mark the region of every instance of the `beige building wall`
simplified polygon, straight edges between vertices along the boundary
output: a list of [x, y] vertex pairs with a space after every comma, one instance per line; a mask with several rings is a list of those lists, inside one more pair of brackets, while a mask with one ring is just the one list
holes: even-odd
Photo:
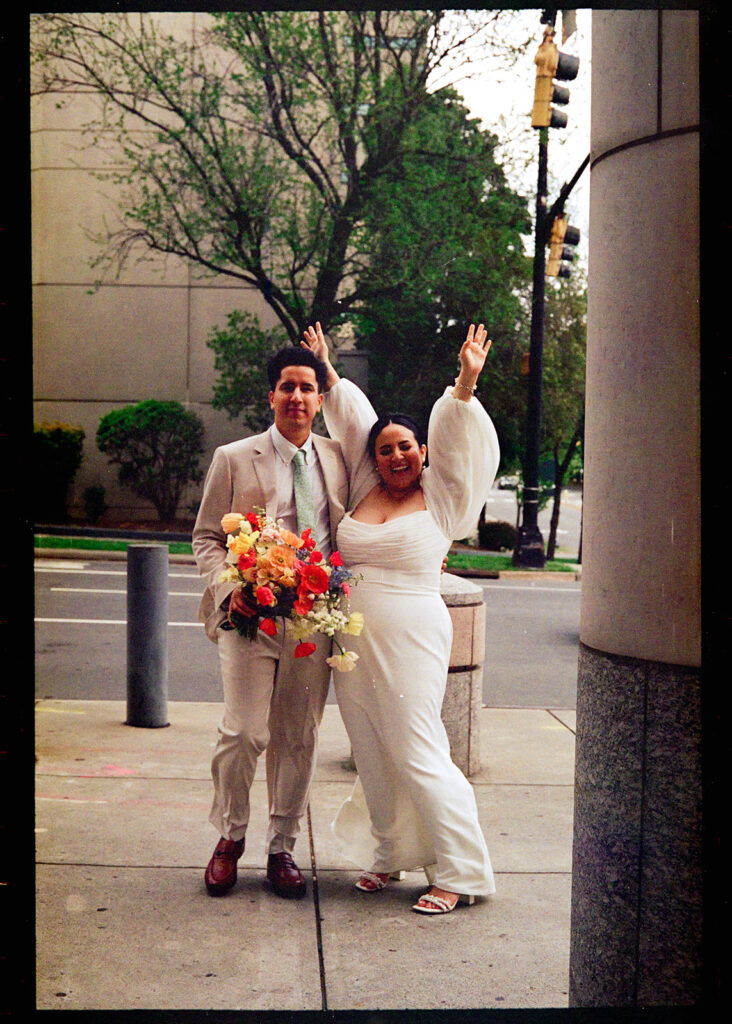
[[[210, 404], [215, 378], [213, 353], [205, 344], [213, 325], [224, 326], [227, 313], [241, 308], [257, 314], [265, 331], [279, 322], [259, 293], [223, 276], [204, 278], [178, 258], [147, 257], [144, 262], [130, 262], [119, 276], [94, 290], [96, 272], [89, 263], [100, 251], [90, 237], [121, 222], [114, 184], [93, 177], [110, 159], [102, 146], [90, 147], [81, 127], [97, 114], [93, 97], [78, 97], [59, 110], [54, 96], [33, 98], [31, 116], [32, 226], [32, 281], [35, 421], [59, 421], [81, 425], [86, 433], [83, 462], [68, 496], [71, 516], [83, 514], [82, 491], [91, 484], [103, 484], [114, 519], [154, 517], [154, 508], [117, 484], [116, 473], [96, 447], [95, 434], [101, 417], [111, 410], [146, 399], [177, 400], [201, 417], [206, 431], [201, 466], [205, 471], [215, 447], [249, 431]], [[185, 42], [200, 27], [205, 15], [193, 14], [156, 15]], [[179, 515], [200, 498], [200, 487], [192, 486], [180, 506]]]

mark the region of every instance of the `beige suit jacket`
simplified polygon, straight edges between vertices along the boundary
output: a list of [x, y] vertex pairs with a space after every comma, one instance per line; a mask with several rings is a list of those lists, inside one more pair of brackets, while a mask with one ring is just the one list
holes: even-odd
[[[220, 606], [234, 588], [235, 584], [218, 582], [218, 576], [225, 567], [226, 538], [221, 526], [221, 519], [226, 512], [240, 512], [245, 514], [257, 507], [264, 508], [268, 515], [275, 517], [277, 506], [275, 463], [276, 455], [270, 432], [266, 432], [227, 444], [216, 449], [204, 484], [203, 494], [192, 537], [194, 555], [200, 574], [206, 579], [206, 588], [199, 609], [198, 620], [203, 622], [209, 638], [217, 643], [216, 629], [227, 616]], [[348, 479], [346, 467], [339, 444], [334, 440], [313, 434], [313, 441], [322, 469], [328, 500], [332, 547], [336, 550], [336, 531], [348, 505]]]

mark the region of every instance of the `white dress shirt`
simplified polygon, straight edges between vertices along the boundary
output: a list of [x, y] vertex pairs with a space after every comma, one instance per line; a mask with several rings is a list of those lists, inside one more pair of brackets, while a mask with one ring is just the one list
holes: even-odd
[[276, 454], [276, 481], [278, 500], [276, 519], [282, 519], [284, 527], [292, 532], [297, 533], [297, 520], [294, 493], [294, 472], [292, 461], [296, 452], [302, 450], [305, 455], [305, 463], [310, 481], [315, 517], [315, 524], [313, 531], [318, 547], [325, 559], [330, 556], [332, 548], [330, 534], [330, 526], [328, 500], [321, 466], [310, 433], [300, 450], [283, 435], [273, 423], [270, 430]]

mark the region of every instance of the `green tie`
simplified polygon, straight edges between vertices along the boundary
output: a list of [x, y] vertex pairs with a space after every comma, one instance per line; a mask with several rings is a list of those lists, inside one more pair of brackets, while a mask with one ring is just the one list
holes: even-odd
[[298, 450], [293, 457], [294, 481], [294, 491], [297, 520], [297, 529], [300, 534], [308, 527], [314, 527], [315, 520], [312, 495], [309, 477], [305, 462], [305, 454], [302, 450]]

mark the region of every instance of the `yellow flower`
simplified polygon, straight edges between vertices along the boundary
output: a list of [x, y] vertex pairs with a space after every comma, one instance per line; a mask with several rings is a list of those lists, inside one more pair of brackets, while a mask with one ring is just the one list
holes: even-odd
[[364, 623], [364, 619], [362, 613], [354, 612], [350, 616], [348, 622], [342, 631], [347, 634], [358, 636], [362, 631]]
[[248, 552], [255, 543], [259, 535], [256, 531], [248, 535], [240, 532], [235, 538], [230, 536], [227, 542], [227, 546], [232, 553], [237, 556]]

